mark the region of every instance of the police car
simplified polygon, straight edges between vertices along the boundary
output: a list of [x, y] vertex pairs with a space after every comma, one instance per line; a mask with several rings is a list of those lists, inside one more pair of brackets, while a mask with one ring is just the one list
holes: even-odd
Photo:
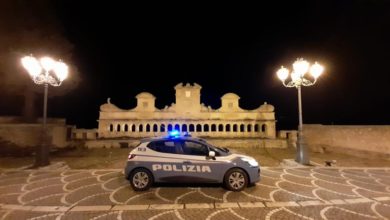
[[132, 187], [135, 191], [141, 191], [148, 190], [154, 182], [176, 182], [199, 183], [223, 183], [227, 189], [234, 191], [241, 191], [248, 185], [252, 185], [260, 180], [260, 168], [258, 163], [254, 158], [243, 155], [232, 153], [226, 148], [222, 148], [213, 146], [202, 139], [188, 136], [179, 136], [179, 132], [173, 131], [166, 137], [142, 139], [139, 145], [130, 152], [125, 169], [125, 177], [129, 180]]

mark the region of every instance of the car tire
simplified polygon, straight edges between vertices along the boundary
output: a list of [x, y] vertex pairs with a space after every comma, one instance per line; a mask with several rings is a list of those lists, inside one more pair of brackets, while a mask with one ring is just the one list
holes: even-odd
[[234, 169], [231, 169], [225, 174], [224, 179], [224, 184], [227, 189], [233, 191], [240, 191], [244, 189], [248, 184], [248, 177], [246, 173], [246, 172], [241, 169], [237, 168], [232, 168]]
[[131, 172], [131, 173], [129, 176], [129, 178], [130, 184], [134, 191], [145, 191], [149, 189], [153, 183], [153, 176], [149, 170], [142, 168], [138, 168]]

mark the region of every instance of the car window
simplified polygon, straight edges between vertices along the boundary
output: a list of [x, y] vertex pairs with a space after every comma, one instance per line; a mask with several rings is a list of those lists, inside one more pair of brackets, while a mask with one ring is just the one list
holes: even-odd
[[214, 151], [215, 152], [215, 156], [221, 156], [226, 155], [226, 153], [218, 149], [217, 147], [213, 146], [208, 148], [211, 150], [209, 151]]
[[189, 155], [207, 156], [209, 151], [207, 146], [200, 143], [195, 142], [191, 141], [184, 141], [182, 145], [183, 151], [184, 154]]
[[156, 141], [149, 143], [148, 148], [149, 148], [158, 152], [167, 153], [177, 154], [176, 149], [175, 142], [173, 141]]

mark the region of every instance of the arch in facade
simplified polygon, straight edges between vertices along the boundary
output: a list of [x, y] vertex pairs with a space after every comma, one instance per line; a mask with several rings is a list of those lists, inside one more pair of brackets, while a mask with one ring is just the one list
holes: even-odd
[[204, 124], [203, 127], [203, 131], [205, 132], [209, 132], [209, 125], [208, 124]]
[[212, 124], [211, 127], [211, 132], [216, 132], [216, 124]]
[[139, 132], [143, 132], [143, 125], [141, 123], [139, 126]]
[[183, 124], [181, 130], [183, 132], [187, 132], [188, 131], [187, 126], [187, 124]]
[[233, 132], [237, 132], [238, 130], [238, 126], [239, 125], [235, 124], [233, 126]]
[[231, 128], [231, 125], [230, 124], [226, 124], [225, 129], [226, 132], [230, 132]]
[[114, 130], [114, 125], [112, 124], [110, 124], [109, 129], [110, 132], [113, 132]]
[[160, 126], [160, 132], [165, 132], [165, 126], [166, 125], [162, 124]]
[[128, 132], [128, 124], [125, 124], [124, 127], [124, 131], [127, 132]]
[[259, 124], [255, 124], [254, 128], [254, 132], [259, 132]]
[[172, 131], [172, 124], [168, 124], [167, 130], [168, 132]]
[[136, 131], [136, 125], [133, 124], [131, 127], [131, 131], [134, 132]]
[[180, 132], [180, 125], [179, 124], [175, 124], [174, 129], [175, 130]]
[[201, 124], [197, 124], [196, 127], [196, 132], [202, 132], [202, 125]]
[[261, 129], [262, 132], [266, 132], [267, 125], [266, 124], [262, 124]]
[[158, 125], [157, 124], [153, 124], [153, 132], [158, 132]]
[[223, 127], [224, 128], [223, 124], [219, 124], [218, 126], [218, 130], [219, 132], [223, 132], [224, 131]]
[[240, 126], [240, 132], [244, 132], [245, 130], [245, 126], [246, 125], [242, 124]]
[[194, 132], [195, 131], [195, 127], [194, 124], [190, 124], [189, 127], [189, 132]]
[[120, 132], [121, 131], [121, 127], [120, 124], [117, 124], [117, 132]]
[[250, 124], [247, 125], [247, 130], [248, 132], [252, 132], [252, 125]]

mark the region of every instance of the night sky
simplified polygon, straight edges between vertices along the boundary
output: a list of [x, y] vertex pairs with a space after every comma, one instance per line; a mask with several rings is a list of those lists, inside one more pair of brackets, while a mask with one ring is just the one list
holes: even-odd
[[220, 108], [220, 97], [227, 92], [234, 92], [240, 96], [240, 106], [245, 109], [254, 109], [267, 102], [275, 106], [278, 130], [296, 128], [298, 118], [296, 89], [284, 87], [274, 74], [282, 64], [288, 68], [300, 56], [312, 62], [317, 61], [324, 65], [326, 70], [315, 86], [303, 88], [303, 123], [330, 124], [390, 124], [390, 55], [390, 5], [387, 0], [343, 1], [300, 1], [278, 2], [271, 5], [259, 1], [256, 5], [219, 4], [215, 5], [183, 1], [179, 3], [168, 2], [137, 4], [132, 1], [72, 1], [64, 0], [55, 2], [55, 12], [64, 28], [66, 36], [74, 46], [73, 61], [78, 68], [83, 80], [77, 89], [64, 96], [49, 99], [49, 116], [65, 117], [69, 123], [81, 128], [96, 128], [100, 105], [111, 96], [111, 102], [124, 109], [134, 108], [138, 92], [147, 91], [156, 96], [156, 106], [161, 109], [175, 101], [174, 85], [181, 82], [199, 83], [202, 87], [202, 102], [215, 108]]

